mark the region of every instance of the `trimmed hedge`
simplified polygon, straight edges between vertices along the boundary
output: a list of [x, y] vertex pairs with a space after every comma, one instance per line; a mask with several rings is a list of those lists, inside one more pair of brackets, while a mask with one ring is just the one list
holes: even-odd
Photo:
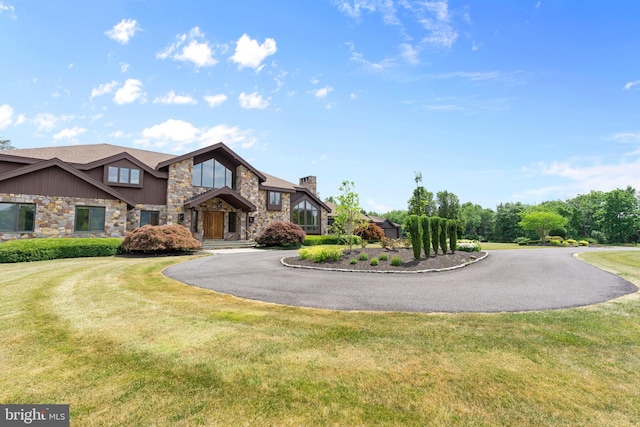
[[0, 244], [0, 263], [28, 262], [68, 258], [112, 256], [118, 254], [122, 239], [118, 238], [36, 238], [38, 239], [18, 240], [10, 241]]
[[[302, 243], [303, 246], [333, 245], [340, 245], [348, 243], [346, 237], [342, 237], [335, 235], [307, 235], [305, 239]], [[357, 245], [361, 243], [361, 240], [359, 236], [353, 236], [353, 244]]]

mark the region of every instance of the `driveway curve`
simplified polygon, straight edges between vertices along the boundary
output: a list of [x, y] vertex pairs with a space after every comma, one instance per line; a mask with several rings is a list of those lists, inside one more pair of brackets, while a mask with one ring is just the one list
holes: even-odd
[[411, 274], [381, 274], [342, 272], [288, 268], [281, 265], [280, 258], [296, 255], [296, 251], [269, 251], [257, 250], [239, 253], [220, 253], [178, 264], [164, 270], [164, 275], [187, 284], [247, 299], [284, 305], [341, 310], [420, 312], [512, 312], [568, 308], [589, 305], [606, 301], [639, 291], [635, 285], [617, 276], [573, 258], [575, 252], [602, 250], [594, 248], [546, 248], [542, 249], [492, 251], [486, 259], [463, 268], [446, 272]]

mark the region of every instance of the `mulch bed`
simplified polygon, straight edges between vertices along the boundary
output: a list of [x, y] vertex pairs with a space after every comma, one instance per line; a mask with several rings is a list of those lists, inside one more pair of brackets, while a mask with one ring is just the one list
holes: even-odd
[[[302, 267], [306, 267], [360, 271], [377, 271], [412, 272], [428, 270], [439, 270], [462, 266], [484, 257], [487, 252], [467, 252], [459, 251], [455, 253], [449, 253], [445, 255], [440, 254], [436, 256], [433, 255], [427, 259], [423, 256], [419, 261], [415, 261], [412, 250], [408, 249], [401, 249], [398, 251], [393, 251], [377, 248], [368, 249], [354, 248], [351, 254], [346, 253], [339, 261], [329, 261], [318, 263], [311, 260], [301, 260], [300, 257], [290, 257], [283, 260], [286, 265]], [[370, 262], [373, 257], [379, 258], [381, 254], [386, 254], [388, 258], [386, 261], [379, 260], [379, 266], [371, 266]], [[400, 256], [404, 263], [400, 266], [391, 266], [391, 258], [394, 256]], [[368, 256], [368, 260], [364, 261], [360, 261], [359, 256], [361, 252], [366, 252]], [[358, 259], [357, 264], [350, 264], [350, 260], [354, 258]]]

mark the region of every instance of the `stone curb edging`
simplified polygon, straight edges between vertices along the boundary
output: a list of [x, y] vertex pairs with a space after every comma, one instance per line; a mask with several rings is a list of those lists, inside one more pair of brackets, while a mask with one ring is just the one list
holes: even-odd
[[409, 271], [379, 270], [359, 270], [335, 268], [329, 268], [309, 266], [295, 265], [286, 263], [285, 259], [289, 257], [283, 257], [280, 261], [283, 266], [291, 268], [295, 268], [316, 270], [333, 271], [340, 272], [361, 273], [396, 274], [411, 274], [428, 273], [448, 271], [459, 269], [485, 259], [489, 255], [489, 251], [482, 251], [486, 253], [481, 257], [469, 262], [461, 264], [456, 266], [438, 269], [433, 269]]

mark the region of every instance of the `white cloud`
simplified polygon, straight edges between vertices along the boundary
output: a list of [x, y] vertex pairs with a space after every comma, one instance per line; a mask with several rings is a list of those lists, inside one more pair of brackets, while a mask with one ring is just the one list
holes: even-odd
[[172, 104], [184, 105], [187, 104], [197, 104], [197, 101], [193, 98], [189, 96], [177, 95], [175, 93], [172, 89], [171, 91], [161, 98], [154, 99], [153, 103]]
[[138, 100], [145, 101], [146, 97], [146, 93], [142, 91], [142, 84], [139, 80], [135, 79], [127, 79], [125, 83], [121, 88], [117, 90], [113, 99], [115, 103], [120, 105], [125, 104], [132, 103]]
[[256, 92], [249, 94], [242, 92], [239, 96], [239, 103], [242, 108], [249, 109], [263, 109], [269, 106], [270, 104], [268, 100], [264, 99]]
[[355, 93], [350, 93], [350, 95], [349, 96], [351, 100], [356, 100], [358, 97], [359, 96]]
[[228, 98], [225, 94], [216, 94], [218, 95], [213, 95], [205, 96], [203, 97], [210, 107], [215, 107], [220, 105], [225, 102]]
[[206, 67], [215, 65], [218, 61], [214, 58], [212, 49], [208, 41], [204, 40], [204, 34], [200, 31], [199, 27], [194, 27], [189, 33], [176, 36], [176, 41], [167, 47], [164, 51], [160, 52], [155, 56], [159, 59], [164, 59], [171, 58], [178, 61], [191, 62], [198, 67]]
[[326, 86], [324, 87], [314, 91], [314, 96], [318, 99], [322, 99], [326, 97], [333, 89], [331, 86]]
[[624, 132], [616, 133], [605, 139], [626, 143], [640, 143], [640, 131], [635, 132]]
[[257, 140], [251, 134], [251, 130], [242, 130], [237, 127], [230, 127], [226, 125], [219, 125], [209, 128], [204, 128], [200, 129], [196, 127], [191, 123], [180, 120], [170, 119], [164, 122], [146, 129], [142, 130], [142, 137], [135, 142], [139, 144], [160, 146], [171, 144], [173, 151], [180, 151], [184, 145], [197, 143], [202, 147], [222, 142], [231, 147], [239, 145], [243, 148], [248, 148], [254, 145]]
[[96, 88], [92, 89], [91, 94], [91, 98], [104, 95], [112, 92], [115, 87], [117, 86], [117, 82], [115, 80], [110, 82], [102, 84], [101, 84]]
[[120, 63], [121, 69], [121, 73], [124, 73], [129, 69], [130, 65], [126, 63]]
[[52, 114], [48, 113], [40, 113], [32, 120], [36, 126], [36, 133], [48, 132], [52, 131], [56, 124], [61, 121], [69, 121], [74, 119], [74, 115], [68, 115], [56, 116]]
[[409, 63], [414, 64], [414, 65], [420, 63], [418, 58], [419, 52], [412, 45], [407, 43], [404, 43], [399, 46], [400, 50], [400, 55], [403, 59]]
[[258, 44], [258, 41], [250, 38], [247, 34], [243, 34], [236, 43], [236, 47], [234, 55], [230, 59], [237, 64], [239, 69], [246, 67], [257, 69], [261, 69], [261, 65], [265, 58], [276, 53], [277, 49], [275, 40], [271, 38], [266, 38], [262, 44]]
[[232, 127], [225, 125], [219, 125], [203, 131], [199, 138], [201, 147], [211, 145], [219, 142], [223, 142], [228, 146], [232, 148], [239, 145], [243, 148], [249, 148], [256, 143], [256, 138], [252, 136], [250, 130], [242, 130], [237, 127]]
[[631, 82], [627, 82], [624, 87], [625, 90], [629, 90], [634, 86], [640, 84], [640, 80], [638, 80]]
[[5, 104], [0, 106], [0, 129], [3, 129], [9, 126], [13, 123], [13, 110], [11, 106], [7, 104]]
[[11, 18], [14, 19], [16, 19], [15, 10], [14, 6], [6, 4], [3, 3], [5, 2], [0, 2], [0, 14], [4, 12], [8, 12], [11, 14]]
[[73, 141], [77, 141], [77, 137], [87, 131], [87, 129], [78, 127], [74, 127], [72, 128], [67, 128], [62, 130], [53, 136], [53, 139], [56, 141], [64, 140]]
[[[396, 15], [396, 10], [394, 6], [394, 2], [389, 0], [336, 0], [334, 3], [342, 13], [354, 19], [359, 20], [364, 12], [372, 13], [375, 12], [380, 12], [386, 24], [395, 25], [399, 25], [399, 20]], [[406, 3], [400, 2], [401, 4], [406, 5]]]
[[111, 29], [105, 32], [105, 36], [106, 35], [113, 40], [121, 44], [128, 44], [129, 40], [135, 35], [135, 32], [140, 30], [135, 19], [123, 19]]

